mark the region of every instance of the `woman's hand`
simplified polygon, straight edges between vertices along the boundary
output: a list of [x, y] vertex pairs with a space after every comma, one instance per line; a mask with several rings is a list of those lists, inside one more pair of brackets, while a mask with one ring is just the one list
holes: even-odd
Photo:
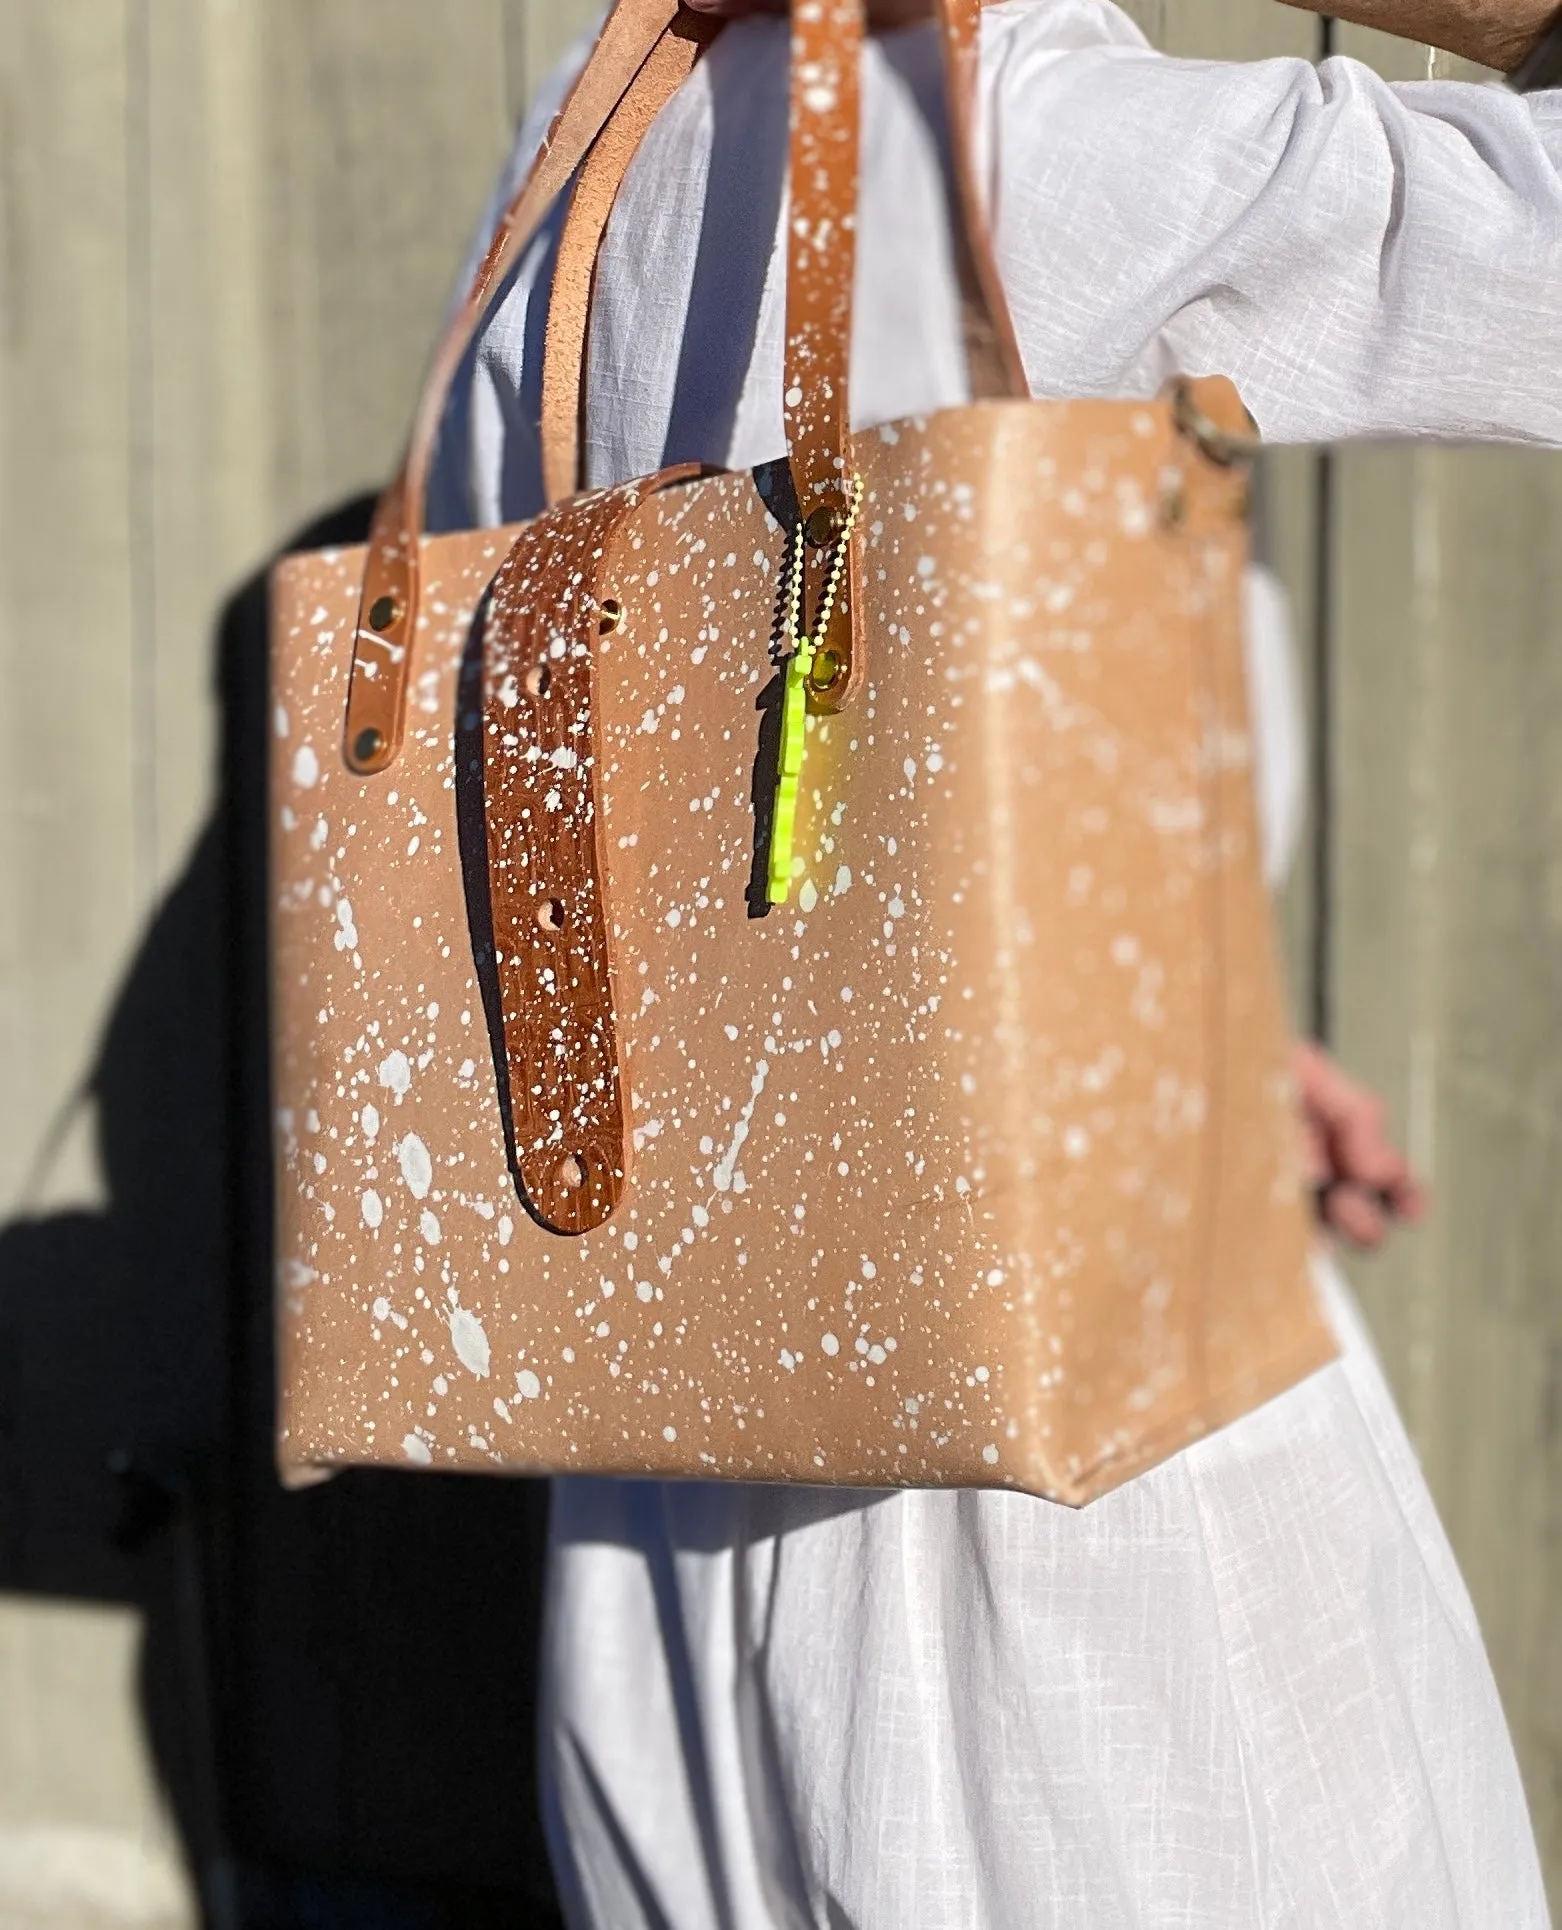
[[1301, 1043], [1294, 1050], [1308, 1179], [1314, 1188], [1320, 1222], [1331, 1231], [1363, 1251], [1378, 1250], [1395, 1224], [1413, 1224], [1423, 1216], [1427, 1202], [1425, 1191], [1406, 1158], [1387, 1137], [1385, 1105], [1377, 1095], [1349, 1078], [1329, 1054], [1315, 1044]]

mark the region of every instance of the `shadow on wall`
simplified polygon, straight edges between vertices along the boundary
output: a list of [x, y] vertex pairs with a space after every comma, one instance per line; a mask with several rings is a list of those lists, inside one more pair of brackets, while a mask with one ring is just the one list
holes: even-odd
[[[91, 1079], [108, 1205], [0, 1228], [0, 1589], [136, 1605], [146, 1617], [141, 1686], [148, 1735], [203, 1896], [208, 1930], [455, 1930], [556, 1925], [535, 1803], [534, 1670], [546, 1492], [530, 1482], [356, 1474], [305, 1494], [284, 1495], [272, 1471], [270, 1190], [264, 951], [266, 591], [262, 574], [228, 604], [216, 644], [225, 723], [222, 799], [185, 873], [162, 906], [118, 996]], [[371, 505], [364, 500], [301, 533], [295, 548], [361, 540]]]

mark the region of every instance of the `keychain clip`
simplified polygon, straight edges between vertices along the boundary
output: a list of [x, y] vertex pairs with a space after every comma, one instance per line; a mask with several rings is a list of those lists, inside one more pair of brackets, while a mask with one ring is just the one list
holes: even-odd
[[815, 663], [815, 638], [826, 634], [843, 576], [862, 497], [861, 479], [852, 479], [849, 508], [837, 538], [827, 582], [811, 635], [800, 633], [805, 528], [801, 523], [795, 533], [786, 630], [793, 647], [786, 664], [782, 703], [781, 738], [773, 811], [767, 884], [767, 901], [774, 906], [787, 902], [791, 882], [796, 814], [808, 727], [808, 699]]

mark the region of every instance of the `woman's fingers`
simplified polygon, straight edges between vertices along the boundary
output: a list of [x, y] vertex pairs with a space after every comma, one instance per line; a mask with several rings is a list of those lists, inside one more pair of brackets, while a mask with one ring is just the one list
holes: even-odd
[[1335, 1119], [1332, 1137], [1332, 1163], [1336, 1177], [1362, 1193], [1374, 1195], [1394, 1218], [1410, 1221], [1420, 1218], [1425, 1206], [1425, 1193], [1407, 1158], [1388, 1136], [1383, 1106], [1376, 1096], [1357, 1087], [1358, 1099]]
[[1345, 1182], [1338, 1182], [1323, 1189], [1319, 1196], [1320, 1213], [1324, 1223], [1333, 1233], [1365, 1251], [1374, 1251], [1382, 1245], [1390, 1229], [1391, 1217], [1379, 1196]]
[[1314, 1044], [1298, 1046], [1296, 1061], [1307, 1173], [1317, 1192], [1320, 1219], [1337, 1235], [1369, 1250], [1380, 1246], [1394, 1222], [1414, 1222], [1426, 1211], [1426, 1194], [1409, 1161], [1389, 1137], [1385, 1108], [1378, 1096], [1349, 1077], [1328, 1054]]

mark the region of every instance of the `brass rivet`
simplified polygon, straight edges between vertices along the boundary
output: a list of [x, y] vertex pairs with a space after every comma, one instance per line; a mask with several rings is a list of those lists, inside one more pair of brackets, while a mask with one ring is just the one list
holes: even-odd
[[540, 929], [551, 932], [558, 932], [564, 928], [566, 912], [563, 902], [555, 897], [539, 901], [536, 911], [536, 920]]
[[359, 731], [353, 739], [353, 753], [355, 761], [361, 766], [371, 765], [378, 759], [385, 748], [386, 740], [379, 728], [370, 726]]
[[830, 504], [822, 504], [811, 513], [805, 522], [805, 535], [809, 545], [815, 548], [825, 547], [839, 535], [843, 522], [840, 510]]
[[840, 655], [832, 649], [824, 649], [817, 652], [809, 676], [810, 685], [817, 692], [829, 691], [839, 682], [844, 668]]
[[618, 599], [608, 598], [600, 603], [599, 634], [604, 636], [616, 631], [622, 621], [623, 613], [622, 607]]
[[389, 594], [381, 596], [374, 601], [369, 612], [369, 621], [371, 628], [382, 634], [390, 629], [397, 621], [401, 613], [401, 607], [397, 598]]
[[567, 1191], [577, 1191], [584, 1186], [587, 1176], [585, 1164], [578, 1155], [572, 1153], [565, 1156], [559, 1163], [555, 1175], [559, 1185]]

